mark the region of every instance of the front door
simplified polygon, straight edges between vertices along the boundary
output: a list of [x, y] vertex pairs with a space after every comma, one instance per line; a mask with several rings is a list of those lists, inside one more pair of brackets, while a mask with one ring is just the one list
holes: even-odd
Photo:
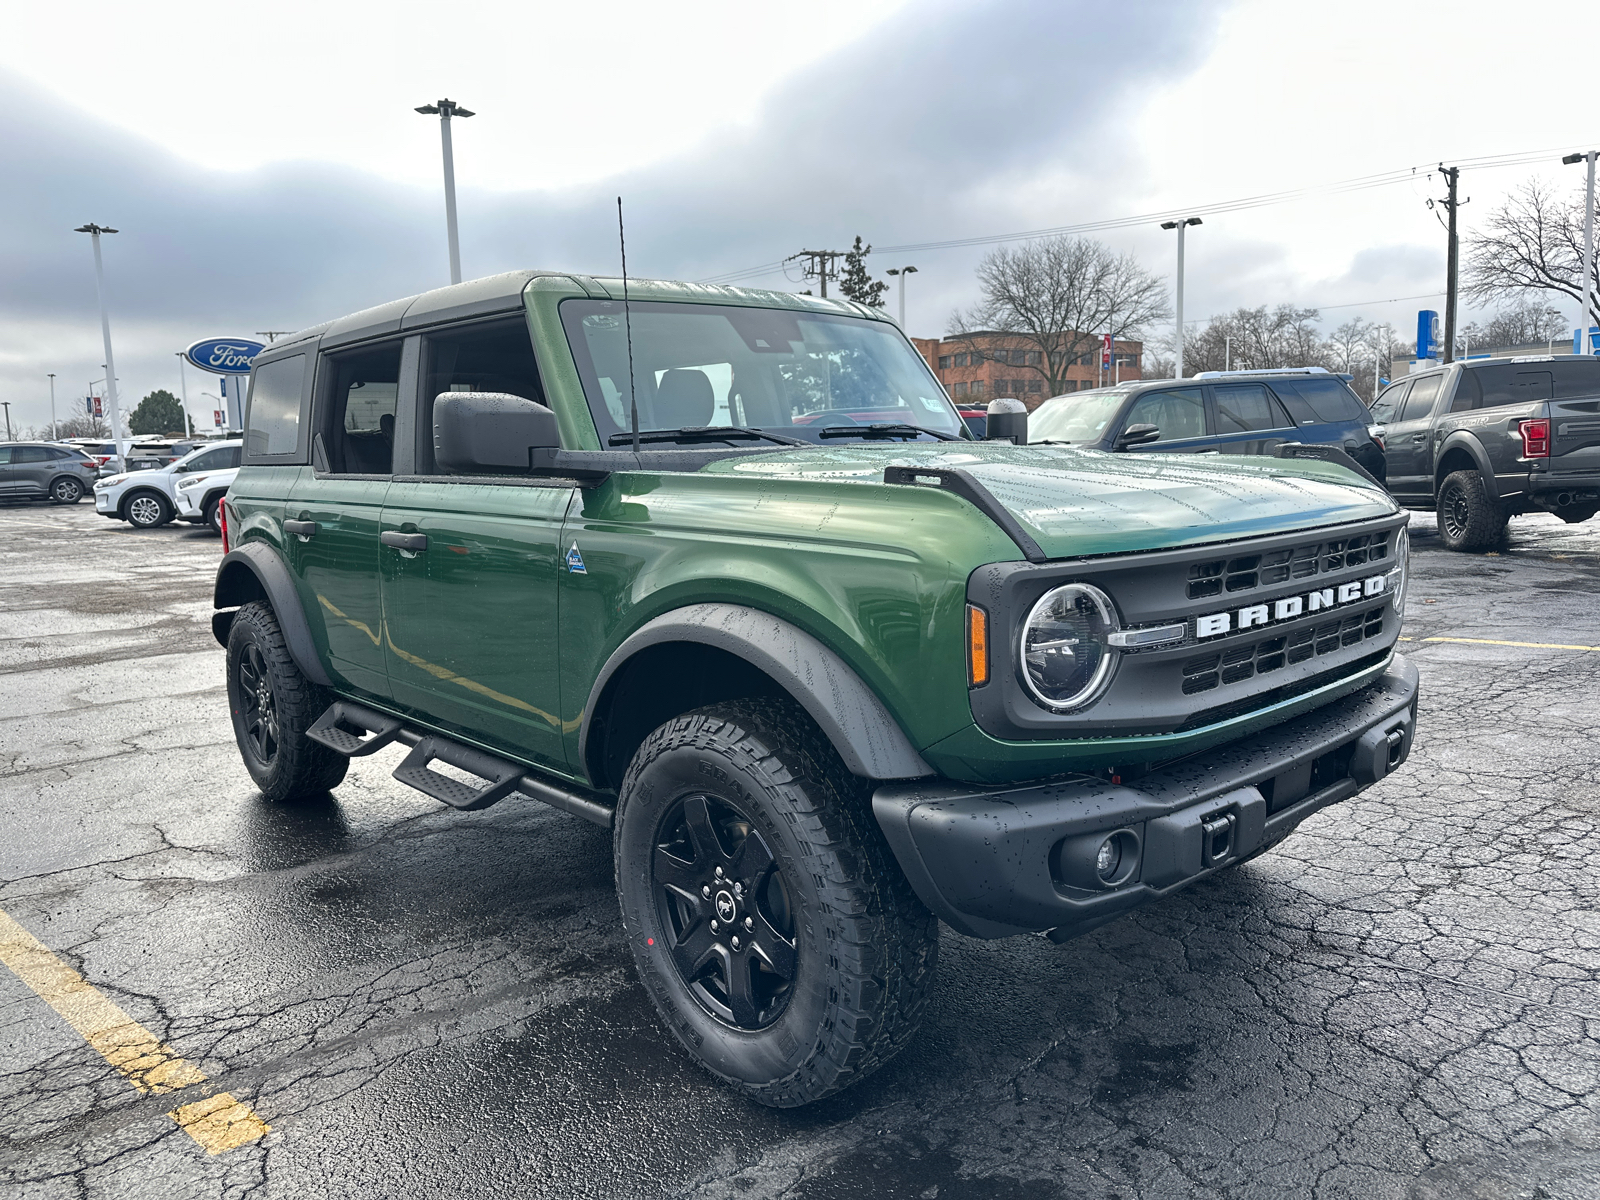
[[11, 461], [15, 447], [7, 446], [0, 446], [0, 496], [15, 494], [17, 487], [15, 482], [14, 469]]
[[314, 639], [321, 643], [331, 673], [347, 687], [381, 700], [389, 698], [380, 591], [380, 522], [391, 479], [394, 416], [403, 345], [396, 341], [343, 354], [327, 354], [320, 360], [312, 424], [317, 440], [313, 468], [305, 469], [291, 490], [284, 510], [285, 546]]
[[1384, 437], [1388, 489], [1396, 495], [1413, 497], [1431, 496], [1433, 488], [1431, 447], [1432, 415], [1445, 374], [1435, 373], [1412, 380], [1410, 389], [1385, 427]]
[[388, 676], [395, 705], [427, 722], [520, 757], [565, 771], [558, 669], [557, 581], [562, 526], [576, 489], [570, 481], [444, 477], [432, 480], [411, 476], [392, 484], [381, 527], [394, 536], [380, 549]]
[[1195, 386], [1160, 390], [1143, 394], [1132, 405], [1121, 423], [1119, 432], [1139, 424], [1155, 425], [1160, 431], [1160, 438], [1156, 441], [1128, 447], [1129, 452], [1166, 453], [1196, 452], [1210, 448], [1203, 388]]

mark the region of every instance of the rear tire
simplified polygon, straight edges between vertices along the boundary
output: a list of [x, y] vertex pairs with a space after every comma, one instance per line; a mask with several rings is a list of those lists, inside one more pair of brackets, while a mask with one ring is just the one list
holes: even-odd
[[204, 523], [210, 531], [221, 536], [221, 498], [208, 502], [203, 511]]
[[1486, 550], [1498, 542], [1505, 529], [1509, 514], [1504, 504], [1490, 496], [1481, 474], [1475, 469], [1456, 471], [1446, 477], [1440, 487], [1437, 499], [1436, 518], [1441, 541], [1447, 549], [1472, 552]]
[[55, 480], [51, 483], [49, 491], [50, 498], [56, 505], [73, 505], [78, 503], [84, 495], [85, 489], [79, 481], [70, 477], [63, 477]]
[[922, 1018], [937, 957], [937, 922], [911, 890], [871, 815], [865, 783], [852, 775], [803, 710], [788, 701], [747, 700], [718, 704], [675, 718], [651, 733], [632, 759], [620, 789], [614, 832], [617, 883], [624, 924], [642, 981], [663, 1020], [695, 1059], [718, 1078], [761, 1104], [782, 1108], [807, 1104], [851, 1085], [883, 1065], [908, 1043]]
[[258, 602], [244, 605], [235, 616], [229, 632], [226, 663], [228, 695], [236, 738], [245, 766], [265, 797], [272, 802], [291, 801], [321, 794], [338, 785], [347, 773], [349, 759], [303, 736], [306, 730], [328, 706], [328, 697], [302, 674], [290, 655], [274, 613], [267, 605]]
[[158, 493], [150, 491], [137, 492], [125, 502], [123, 510], [127, 521], [137, 529], [151, 529], [163, 526], [173, 520], [174, 512], [171, 504]]

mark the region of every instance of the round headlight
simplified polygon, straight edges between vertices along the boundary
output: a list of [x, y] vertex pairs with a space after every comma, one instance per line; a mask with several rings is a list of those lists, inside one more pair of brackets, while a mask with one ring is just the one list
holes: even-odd
[[1055, 588], [1040, 599], [1030, 611], [1021, 635], [1022, 679], [1038, 702], [1053, 711], [1064, 712], [1084, 707], [1097, 698], [1109, 680], [1116, 659], [1107, 637], [1119, 627], [1110, 599], [1096, 587], [1075, 582]]
[[1395, 610], [1403, 616], [1408, 572], [1409, 546], [1409, 536], [1406, 528], [1402, 528], [1397, 531], [1394, 558], [1395, 565], [1391, 570], [1391, 602]]

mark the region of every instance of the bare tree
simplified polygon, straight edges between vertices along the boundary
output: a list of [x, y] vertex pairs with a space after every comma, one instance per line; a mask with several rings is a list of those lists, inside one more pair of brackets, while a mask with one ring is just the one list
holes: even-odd
[[[1530, 291], [1553, 293], [1580, 305], [1585, 200], [1560, 200], [1551, 186], [1536, 179], [1528, 182], [1489, 217], [1483, 231], [1467, 238], [1461, 293], [1477, 300], [1525, 299]], [[1589, 263], [1591, 286], [1596, 278], [1595, 264]]]
[[1461, 332], [1468, 347], [1489, 348], [1510, 348], [1567, 339], [1570, 335], [1567, 319], [1555, 307], [1530, 299], [1499, 311], [1485, 324], [1475, 322], [1464, 326]]
[[1356, 316], [1336, 328], [1327, 340], [1327, 349], [1340, 372], [1356, 375], [1358, 366], [1370, 365], [1372, 354], [1371, 345], [1375, 325]]
[[1232, 313], [1211, 318], [1203, 328], [1185, 337], [1185, 366], [1195, 372], [1228, 369], [1257, 369], [1316, 365], [1329, 366], [1329, 351], [1317, 328], [1318, 310], [1281, 304], [1276, 307], [1240, 308]]
[[1026, 368], [1044, 378], [1047, 396], [1064, 393], [1068, 369], [1095, 350], [1103, 333], [1119, 339], [1137, 334], [1144, 326], [1169, 316], [1166, 285], [1130, 255], [1117, 255], [1097, 240], [1062, 236], [1027, 242], [1016, 248], [1001, 247], [985, 257], [977, 271], [982, 297], [974, 308], [952, 314], [949, 332], [981, 354], [989, 341], [982, 333], [1002, 334], [1010, 347], [1028, 351]]

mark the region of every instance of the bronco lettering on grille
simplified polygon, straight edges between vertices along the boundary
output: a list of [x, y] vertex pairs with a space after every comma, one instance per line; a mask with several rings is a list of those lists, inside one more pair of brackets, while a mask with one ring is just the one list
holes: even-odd
[[1383, 594], [1387, 585], [1387, 575], [1374, 575], [1364, 579], [1277, 600], [1197, 617], [1195, 625], [1195, 638], [1214, 637], [1236, 629], [1241, 630], [1263, 627], [1299, 617], [1304, 613], [1314, 613]]

